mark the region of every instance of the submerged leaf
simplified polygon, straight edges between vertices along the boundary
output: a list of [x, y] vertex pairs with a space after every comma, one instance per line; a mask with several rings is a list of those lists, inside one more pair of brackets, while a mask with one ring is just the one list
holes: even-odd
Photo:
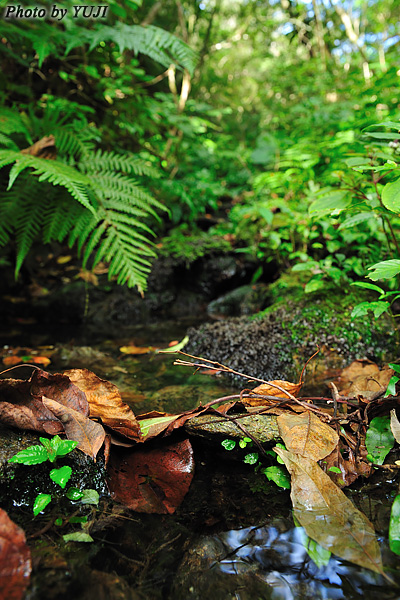
[[400, 495], [397, 495], [394, 500], [392, 505], [391, 512], [389, 530], [389, 540], [390, 548], [395, 554], [400, 555]]
[[291, 475], [291, 495], [295, 517], [304, 528], [308, 536], [316, 541], [323, 547], [339, 557], [384, 575], [382, 561], [379, 547], [372, 525], [364, 514], [359, 511], [345, 495], [322, 470], [316, 462], [276, 447], [273, 450], [283, 459]]

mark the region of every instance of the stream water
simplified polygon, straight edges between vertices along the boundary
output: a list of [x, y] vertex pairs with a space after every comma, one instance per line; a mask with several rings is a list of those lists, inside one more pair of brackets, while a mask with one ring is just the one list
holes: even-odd
[[[272, 483], [266, 484], [261, 475], [254, 474], [254, 468], [232, 459], [223, 448], [208, 447], [193, 439], [196, 473], [189, 493], [174, 515], [143, 515], [129, 511], [108, 514], [108, 525], [93, 534], [95, 541], [92, 545], [69, 544], [69, 548], [54, 552], [51, 560], [43, 560], [43, 542], [35, 547], [34, 556], [38, 564], [27, 599], [32, 600], [59, 598], [86, 600], [91, 598], [161, 600], [202, 600], [208, 597], [217, 600], [374, 599], [388, 600], [400, 598], [400, 591], [378, 574], [332, 557], [326, 566], [317, 567], [307, 552], [303, 530], [293, 525], [289, 492], [278, 488]], [[117, 385], [136, 414], [156, 410], [178, 413], [220, 396], [237, 392], [226, 380], [213, 376], [196, 373], [187, 368], [173, 366], [174, 355], [164, 355], [153, 352], [141, 355], [122, 354], [118, 348], [131, 345], [163, 348], [184, 336], [188, 322], [159, 324], [117, 332], [113, 340], [101, 340], [101, 331], [92, 339], [77, 336], [72, 342], [62, 344], [54, 355], [54, 368], [86, 367]], [[398, 483], [372, 481], [368, 489], [356, 488], [350, 497], [375, 525], [382, 551], [384, 565], [391, 577], [400, 583], [400, 560], [389, 551], [386, 537], [391, 503]], [[31, 347], [47, 344], [48, 339], [41, 334], [32, 334]]]

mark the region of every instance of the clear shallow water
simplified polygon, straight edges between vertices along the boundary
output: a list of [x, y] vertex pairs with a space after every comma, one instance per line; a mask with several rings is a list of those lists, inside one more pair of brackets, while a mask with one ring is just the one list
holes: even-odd
[[[195, 448], [196, 474], [191, 491], [175, 515], [167, 516], [131, 514], [133, 522], [117, 526], [113, 533], [105, 533], [87, 553], [81, 548], [82, 562], [89, 561], [94, 569], [116, 574], [134, 590], [134, 598], [154, 600], [202, 600], [209, 597], [213, 600], [287, 600], [307, 599], [335, 600], [369, 599], [400, 600], [400, 588], [395, 588], [379, 575], [332, 557], [327, 566], [318, 568], [308, 555], [304, 547], [300, 530], [294, 527], [290, 517], [290, 502], [287, 493], [280, 492], [272, 483], [267, 494], [252, 491], [247, 481], [253, 474], [252, 467], [225, 462], [214, 449], [204, 452]], [[100, 376], [114, 382], [119, 388], [123, 398], [138, 415], [153, 410], [179, 413], [221, 396], [237, 392], [225, 379], [194, 373], [190, 368], [173, 366], [174, 355], [152, 353], [140, 355], [125, 355], [118, 349], [125, 345], [165, 347], [173, 340], [182, 340], [189, 323], [165, 323], [116, 332], [113, 340], [102, 340], [100, 331], [94, 340], [77, 337], [57, 350], [51, 368], [58, 371], [68, 368], [88, 368]], [[380, 532], [387, 533], [391, 499], [378, 484], [372, 502], [369, 491], [359, 496], [358, 503]], [[385, 538], [380, 536], [384, 564], [390, 575], [400, 582], [400, 558], [390, 552]], [[40, 586], [34, 600], [53, 597]], [[45, 345], [52, 337], [41, 337], [37, 342]], [[397, 485], [394, 481], [390, 489], [395, 490]], [[146, 566], [133, 568], [137, 564]]]

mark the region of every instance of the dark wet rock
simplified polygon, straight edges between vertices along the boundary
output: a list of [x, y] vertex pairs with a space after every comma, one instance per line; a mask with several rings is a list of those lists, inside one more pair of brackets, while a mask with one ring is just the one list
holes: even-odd
[[60, 488], [50, 480], [49, 473], [53, 468], [68, 465], [72, 468], [72, 476], [67, 485], [84, 489], [96, 489], [100, 495], [109, 495], [105, 477], [104, 463], [100, 458], [96, 463], [89, 457], [76, 449], [66, 456], [58, 459], [56, 463], [45, 462], [37, 465], [27, 465], [8, 463], [8, 460], [18, 452], [30, 446], [39, 444], [39, 436], [31, 432], [19, 431], [0, 425], [0, 505], [6, 510], [12, 510], [16, 507], [28, 507], [31, 511], [34, 500], [38, 493], [59, 494]]
[[238, 316], [249, 315], [258, 312], [266, 306], [269, 295], [267, 284], [256, 284], [241, 286], [221, 296], [209, 303], [207, 307], [207, 313], [213, 318], [221, 318], [231, 316]]
[[253, 318], [243, 317], [205, 324], [188, 331], [190, 341], [185, 352], [220, 362], [242, 373], [267, 380], [277, 379], [298, 380], [303, 364], [320, 346], [321, 352], [308, 369], [316, 382], [336, 375], [338, 370], [348, 364], [354, 359], [366, 357], [376, 361], [387, 361], [396, 356], [398, 347], [397, 332], [389, 318], [384, 316], [377, 320], [370, 318], [351, 319], [351, 311], [356, 304], [366, 299], [365, 295], [329, 290], [323, 294], [296, 295], [288, 290], [285, 298]]

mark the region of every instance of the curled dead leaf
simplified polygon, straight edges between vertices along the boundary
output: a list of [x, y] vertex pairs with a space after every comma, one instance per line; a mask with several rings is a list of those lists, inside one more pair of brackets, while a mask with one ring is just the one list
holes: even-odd
[[78, 442], [78, 447], [81, 451], [90, 456], [95, 460], [98, 452], [102, 446], [105, 439], [105, 432], [101, 424], [95, 422], [79, 412], [69, 407], [63, 405], [49, 398], [43, 397], [43, 404], [60, 419], [64, 427], [67, 438]]
[[92, 372], [86, 369], [74, 369], [63, 372], [68, 378], [83, 392], [84, 392], [90, 407], [90, 417], [101, 419], [102, 423], [121, 435], [137, 441], [141, 439], [140, 427], [133, 412], [127, 404], [122, 401], [120, 393], [117, 386], [106, 380], [100, 378]]

